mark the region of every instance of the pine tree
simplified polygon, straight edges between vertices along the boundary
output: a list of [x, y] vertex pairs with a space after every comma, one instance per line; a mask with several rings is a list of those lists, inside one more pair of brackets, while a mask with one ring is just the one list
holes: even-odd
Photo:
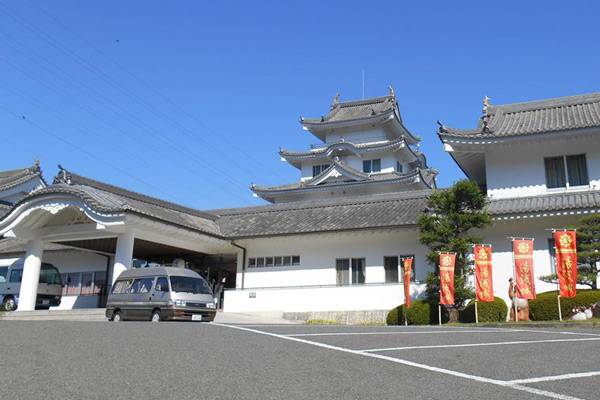
[[427, 277], [427, 294], [429, 299], [435, 302], [439, 300], [439, 252], [453, 252], [457, 253], [455, 269], [455, 305], [459, 307], [463, 306], [466, 300], [473, 297], [473, 293], [467, 284], [466, 275], [471, 273], [467, 260], [472, 244], [482, 242], [483, 238], [469, 235], [470, 230], [483, 228], [491, 223], [492, 217], [484, 210], [487, 204], [487, 199], [475, 182], [468, 180], [463, 180], [455, 183], [452, 187], [434, 192], [427, 201], [427, 209], [419, 219], [418, 223], [420, 231], [419, 242], [427, 246], [431, 250], [426, 256], [430, 264], [436, 267], [436, 273]]

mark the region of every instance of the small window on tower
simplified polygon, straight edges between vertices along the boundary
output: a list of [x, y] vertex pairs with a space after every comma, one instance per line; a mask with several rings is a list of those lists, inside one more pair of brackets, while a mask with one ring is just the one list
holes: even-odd
[[398, 161], [397, 164], [397, 172], [398, 172], [402, 173], [403, 171], [402, 166]]
[[372, 160], [363, 160], [363, 172], [368, 173], [380, 172], [381, 170], [381, 159], [374, 159]]

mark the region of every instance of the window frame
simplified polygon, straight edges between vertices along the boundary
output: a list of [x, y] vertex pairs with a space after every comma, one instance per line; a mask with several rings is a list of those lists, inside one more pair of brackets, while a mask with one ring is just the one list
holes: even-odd
[[[400, 268], [399, 257], [397, 256], [384, 256], [383, 258], [384, 276], [384, 282], [387, 283], [399, 283], [400, 281], [399, 277], [400, 277]], [[395, 277], [396, 279], [394, 280], [392, 275], [391, 279], [388, 279], [388, 272], [390, 272], [390, 270], [393, 276], [393, 269], [388, 269], [386, 265], [386, 260], [394, 260], [395, 258]]]
[[[377, 173], [381, 172], [381, 158], [377, 158], [375, 159], [363, 160], [363, 172], [366, 173]], [[376, 161], [378, 163], [378, 167], [376, 170], [374, 165], [375, 164]]]
[[[582, 188], [589, 187], [589, 171], [586, 152], [579, 154], [571, 154], [548, 157], [544, 157], [544, 162], [545, 182], [547, 190], [553, 191], [562, 190], [568, 190], [572, 188]], [[569, 166], [569, 160], [575, 157], [583, 157], [583, 164], [585, 167], [585, 176], [587, 183], [576, 185], [572, 185], [573, 172]], [[549, 178], [551, 178], [550, 173], [551, 172], [548, 168], [548, 164], [551, 160], [560, 160], [561, 165], [562, 165], [560, 178], [564, 179], [564, 186], [550, 186]]]

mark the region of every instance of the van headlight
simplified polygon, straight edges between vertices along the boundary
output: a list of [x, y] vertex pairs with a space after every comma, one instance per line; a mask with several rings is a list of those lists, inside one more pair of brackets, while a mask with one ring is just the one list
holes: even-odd
[[174, 300], [174, 305], [177, 306], [184, 307], [186, 306], [186, 302], [182, 300]]
[[207, 303], [206, 306], [208, 308], [214, 309], [216, 308], [216, 304], [213, 302], [209, 302], [211, 303]]

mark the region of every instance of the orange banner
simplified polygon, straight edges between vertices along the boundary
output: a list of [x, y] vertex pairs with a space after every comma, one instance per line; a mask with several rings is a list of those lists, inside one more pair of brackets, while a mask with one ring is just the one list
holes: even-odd
[[494, 302], [492, 271], [492, 250], [491, 246], [474, 245], [475, 266], [476, 286], [476, 297], [478, 301], [489, 302]]
[[575, 297], [577, 293], [576, 291], [577, 273], [577, 261], [576, 238], [576, 231], [555, 231], [554, 234], [556, 254], [556, 260], [557, 272], [561, 297]]
[[410, 284], [412, 265], [413, 261], [413, 257], [407, 257], [402, 259], [402, 263], [404, 271], [404, 292], [405, 296], [406, 308], [410, 308]]
[[440, 304], [449, 305], [454, 305], [454, 276], [455, 262], [456, 254], [440, 253]]
[[534, 270], [533, 265], [533, 240], [513, 240], [513, 249], [515, 266], [516, 280], [516, 287], [517, 297], [523, 299], [536, 299]]

